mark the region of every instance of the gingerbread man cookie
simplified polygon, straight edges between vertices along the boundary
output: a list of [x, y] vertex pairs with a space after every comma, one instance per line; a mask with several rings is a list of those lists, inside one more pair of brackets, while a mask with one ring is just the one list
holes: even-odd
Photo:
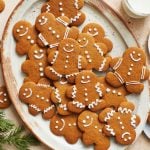
[[57, 110], [58, 114], [63, 115], [69, 115], [72, 113], [68, 110], [68, 106], [67, 105], [70, 100], [67, 96], [66, 98], [66, 89], [69, 87], [71, 87], [71, 83], [70, 85], [65, 79], [62, 79], [62, 80], [54, 82], [54, 86], [56, 87], [55, 91], [54, 89], [51, 95], [51, 100], [56, 104], [57, 108]]
[[70, 1], [64, 0], [49, 0], [49, 2], [45, 3], [43, 7], [42, 8], [42, 12], [47, 12], [51, 13], [55, 15], [55, 17], [63, 16], [67, 16], [70, 20], [71, 26], [78, 26], [82, 24], [85, 20], [85, 14], [79, 10], [84, 6], [84, 0], [68, 0]]
[[135, 115], [132, 114], [132, 113], [134, 109], [134, 105], [130, 102], [125, 102], [121, 103], [118, 109], [118, 112], [115, 111], [111, 108], [107, 108], [100, 113], [99, 116], [100, 121], [107, 123], [107, 126], [106, 124], [103, 130], [104, 132], [107, 136], [115, 136], [117, 142], [124, 145], [128, 145], [132, 143], [135, 140], [136, 136], [135, 128], [137, 127], [140, 122], [140, 120], [139, 116]]
[[59, 46], [59, 50], [57, 51], [51, 51], [51, 53], [49, 53], [48, 59], [49, 63], [53, 66], [46, 67], [45, 72], [46, 76], [51, 79], [54, 80], [58, 80], [62, 78], [62, 77], [66, 77], [69, 82], [72, 83], [73, 83], [76, 76], [79, 72], [81, 70], [86, 68], [87, 63], [85, 58], [80, 55], [81, 50], [79, 45], [77, 41], [73, 39], [66, 39], [62, 40]]
[[54, 116], [53, 117], [50, 122], [50, 128], [53, 133], [58, 136], [64, 136], [64, 137], [68, 143], [73, 144], [75, 144], [82, 135], [81, 131], [78, 129], [77, 122], [77, 117], [78, 117], [77, 115], [73, 115], [65, 116], [56, 115]]
[[121, 103], [127, 101], [126, 96], [127, 95], [129, 94], [124, 87], [115, 88], [109, 85], [106, 81], [104, 77], [100, 77], [99, 80], [100, 83], [104, 85], [106, 93], [105, 94], [103, 98], [107, 104], [107, 107], [113, 107], [117, 110], [120, 104]]
[[5, 86], [1, 86], [3, 87], [0, 87], [0, 109], [4, 109], [9, 107], [10, 105], [11, 104], [10, 99], [8, 95], [7, 90]]
[[98, 71], [105, 71], [109, 68], [109, 64], [111, 60], [111, 57], [109, 56], [105, 57], [106, 53], [107, 55], [108, 50], [106, 46], [104, 45], [106, 44], [100, 43], [95, 43], [95, 42], [94, 38], [90, 35], [86, 33], [82, 33], [79, 35], [78, 42], [82, 50], [81, 53], [82, 57], [83, 55], [87, 60], [88, 64], [86, 68], [86, 69], [91, 70], [89, 69], [94, 69]]
[[41, 33], [38, 36], [38, 44], [43, 47], [46, 46], [50, 48], [49, 52], [52, 49], [57, 49], [58, 46], [61, 40], [66, 38], [70, 38], [77, 39], [79, 32], [78, 28], [76, 27], [72, 27], [70, 28], [68, 27], [69, 23], [69, 19], [67, 17], [63, 16], [56, 18], [55, 17], [53, 14], [49, 13], [43, 13], [39, 15], [36, 20], [36, 26], [37, 30]]
[[91, 110], [94, 111], [98, 111], [102, 109], [106, 106], [106, 102], [101, 98], [104, 96], [104, 86], [100, 84], [100, 83], [97, 76], [91, 71], [81, 71], [77, 76], [75, 80], [75, 85], [67, 89], [66, 94], [68, 97], [73, 99], [73, 101], [69, 102], [68, 105], [69, 110], [76, 113], [80, 113], [82, 111], [87, 107]]
[[29, 49], [36, 43], [37, 36], [37, 33], [34, 26], [32, 26], [29, 22], [25, 21], [20, 21], [16, 23], [13, 29], [13, 34], [15, 39], [17, 43], [16, 46], [16, 50], [19, 55], [23, 55], [28, 53]]
[[26, 77], [24, 81], [27, 82], [31, 81], [37, 83], [40, 79], [44, 77], [44, 70], [48, 65], [47, 58], [47, 54], [46, 49], [40, 48], [38, 45], [34, 44], [36, 45], [32, 46], [28, 53], [29, 60], [26, 60], [22, 65], [22, 71], [28, 75], [28, 77]]
[[5, 2], [2, 0], [0, 0], [0, 12], [2, 12], [4, 10], [5, 6]]
[[84, 144], [86, 145], [90, 145], [94, 144], [94, 150], [106, 150], [108, 149], [110, 145], [110, 141], [109, 141], [108, 137], [105, 136], [103, 132], [102, 134], [102, 130], [104, 126], [105, 125], [99, 122], [97, 113], [96, 113], [89, 111], [85, 111], [81, 113], [78, 118], [78, 125], [80, 129], [83, 133], [82, 139]]
[[144, 86], [141, 82], [142, 81], [148, 79], [149, 75], [149, 71], [146, 67], [146, 56], [144, 50], [135, 47], [131, 47], [125, 51], [122, 58], [115, 58], [111, 61], [110, 65], [112, 69], [113, 67], [114, 73], [110, 72], [106, 75], [106, 79], [109, 84], [115, 87], [119, 87], [125, 84], [126, 89], [131, 93], [139, 93], [143, 90]]
[[87, 33], [94, 37], [95, 41], [98, 43], [104, 43], [107, 47], [109, 52], [110, 51], [111, 51], [113, 47], [113, 44], [110, 39], [106, 38], [105, 36], [105, 32], [103, 28], [101, 27], [102, 26], [96, 23], [90, 23], [88, 24], [84, 27], [82, 31], [83, 33]]
[[28, 104], [29, 110], [30, 113], [35, 116], [36, 115], [38, 115], [41, 111], [42, 113], [42, 117], [47, 120], [51, 118], [55, 113], [55, 105], [51, 102], [50, 98], [52, 90], [51, 86], [50, 88], [50, 83], [46, 78], [42, 78], [38, 83], [38, 84], [33, 83], [35, 82], [28, 82], [24, 83], [20, 89], [19, 93], [19, 97], [21, 101], [27, 104]]

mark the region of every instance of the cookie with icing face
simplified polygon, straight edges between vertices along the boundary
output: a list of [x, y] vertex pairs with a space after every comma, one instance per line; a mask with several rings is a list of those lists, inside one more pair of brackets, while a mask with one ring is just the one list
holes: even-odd
[[0, 109], [4, 109], [9, 107], [11, 103], [10, 101], [9, 94], [8, 96], [7, 90], [5, 86], [1, 86], [3, 87], [0, 87]]
[[106, 103], [102, 98], [104, 95], [105, 94], [104, 87], [99, 81], [97, 76], [91, 71], [81, 71], [77, 76], [75, 80], [75, 85], [67, 89], [66, 94], [69, 98], [72, 98], [72, 101], [68, 103], [68, 107], [71, 112], [79, 113], [86, 109], [86, 107], [92, 111], [98, 111], [106, 107]]
[[55, 113], [55, 106], [51, 101], [50, 96], [51, 98], [52, 87], [51, 89], [50, 83], [46, 78], [42, 78], [36, 85], [34, 82], [28, 82], [24, 83], [20, 89], [19, 93], [19, 97], [21, 101], [27, 104], [28, 104], [29, 112], [33, 115], [35, 116], [39, 114], [40, 113], [42, 113], [42, 117], [47, 120], [49, 120]]
[[38, 39], [37, 41], [40, 46], [45, 47], [43, 46], [49, 47], [49, 51], [53, 49], [55, 49], [56, 50], [58, 46], [61, 41], [62, 40], [66, 38], [70, 38], [77, 39], [79, 32], [78, 28], [76, 27], [68, 27], [69, 23], [69, 18], [68, 18], [65, 16], [63, 16], [56, 18], [55, 17], [53, 14], [49, 13], [42, 13], [37, 17], [35, 25], [36, 25], [36, 29], [41, 33], [38, 35]]
[[67, 16], [70, 20], [71, 27], [72, 26], [78, 26], [82, 24], [85, 20], [85, 14], [79, 10], [84, 6], [84, 0], [68, 0], [70, 1], [62, 0], [49, 0], [49, 2], [45, 3], [42, 8], [42, 12], [47, 12], [51, 13], [55, 15], [55, 17], [63, 16]]
[[86, 59], [82, 56], [80, 55], [81, 51], [80, 47], [77, 41], [73, 39], [66, 39], [62, 40], [59, 46], [58, 51], [52, 51], [49, 53], [48, 60], [51, 65], [52, 66], [46, 67], [45, 72], [46, 76], [51, 79], [55, 81], [56, 81], [64, 77], [71, 83], [73, 83], [77, 74], [78, 74], [80, 70], [85, 69], [87, 64]]
[[117, 142], [124, 145], [127, 145], [132, 144], [136, 137], [136, 132], [135, 130], [139, 123], [140, 123], [140, 119], [139, 116], [135, 115], [132, 114], [134, 109], [134, 105], [130, 102], [122, 102], [119, 107], [118, 110], [119, 111], [116, 111], [111, 108], [107, 108], [100, 113], [99, 116], [100, 121], [107, 123], [103, 129], [104, 133], [108, 136], [113, 136], [115, 137]]
[[126, 91], [125, 87], [123, 87], [115, 88], [111, 86], [106, 82], [105, 77], [100, 77], [99, 80], [100, 83], [104, 85], [105, 89], [105, 93], [106, 92], [103, 98], [107, 104], [107, 107], [112, 107], [116, 109], [114, 110], [117, 110], [120, 104], [123, 102], [127, 101], [126, 96], [126, 95], [130, 94]]
[[96, 43], [93, 37], [90, 35], [86, 33], [81, 33], [78, 38], [78, 42], [80, 46], [81, 50], [82, 48], [81, 55], [84, 56], [87, 60], [88, 64], [86, 68], [87, 70], [94, 69], [98, 71], [105, 71], [109, 68], [109, 64], [111, 60], [111, 57], [109, 56], [104, 56], [107, 54], [108, 50], [108, 48], [104, 45], [106, 44], [100, 43]]
[[61, 115], [69, 115], [72, 113], [68, 110], [68, 106], [67, 105], [70, 100], [70, 98], [66, 97], [66, 89], [69, 87], [71, 87], [71, 83], [70, 85], [65, 79], [62, 79], [62, 80], [54, 82], [54, 86], [56, 87], [53, 91], [51, 95], [51, 99], [56, 105], [57, 109], [57, 113]]
[[44, 73], [44, 69], [45, 69], [47, 65], [48, 67], [47, 54], [46, 49], [41, 48], [37, 45], [36, 44], [34, 45], [29, 49], [28, 53], [28, 57], [29, 59], [25, 61], [22, 65], [22, 71], [28, 75], [25, 79], [24, 81], [26, 82], [30, 82], [29, 81], [37, 83], [40, 79], [45, 77]]
[[37, 37], [37, 33], [34, 26], [32, 26], [29, 22], [25, 21], [21, 21], [17, 22], [14, 26], [13, 31], [13, 35], [17, 43], [16, 44], [16, 50], [19, 55], [23, 55], [27, 54], [29, 50], [36, 42]]
[[141, 82], [142, 81], [147, 80], [149, 76], [149, 71], [146, 66], [146, 56], [144, 50], [135, 47], [131, 47], [126, 50], [121, 58], [115, 58], [111, 61], [110, 65], [113, 70], [114, 70], [113, 72], [109, 72], [106, 76], [106, 81], [111, 85], [115, 87], [119, 87], [123, 85], [125, 85], [126, 88], [128, 92], [133, 93], [139, 93], [143, 90], [144, 86]]
[[0, 12], [2, 12], [4, 10], [5, 6], [5, 2], [2, 0], [0, 0]]
[[84, 27], [82, 31], [83, 33], [87, 33], [94, 37], [95, 41], [98, 43], [104, 43], [107, 47], [109, 52], [110, 51], [111, 51], [113, 47], [113, 44], [110, 39], [106, 38], [105, 36], [105, 32], [102, 26], [96, 23], [90, 23], [88, 24]]
[[108, 137], [106, 137], [102, 131], [102, 130], [104, 126], [105, 125], [99, 122], [97, 113], [96, 113], [89, 111], [85, 111], [81, 113], [78, 118], [78, 125], [80, 129], [83, 133], [82, 139], [84, 144], [86, 145], [90, 145], [94, 144], [94, 150], [106, 150], [108, 149], [110, 145], [110, 141]]
[[79, 116], [75, 115], [63, 116], [59, 115], [55, 115], [55, 117], [54, 115], [50, 122], [50, 128], [52, 133], [58, 136], [63, 136], [66, 140], [67, 142], [71, 144], [75, 144], [82, 135], [81, 131], [78, 129], [77, 122], [77, 117]]

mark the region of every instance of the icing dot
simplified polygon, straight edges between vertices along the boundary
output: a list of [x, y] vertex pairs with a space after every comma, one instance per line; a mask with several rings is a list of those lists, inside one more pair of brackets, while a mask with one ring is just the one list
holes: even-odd
[[90, 63], [93, 61], [90, 59], [87, 61]]
[[126, 127], [122, 126], [121, 129], [124, 129]]
[[131, 74], [131, 72], [126, 73], [130, 76]]
[[76, 126], [76, 123], [73, 123], [74, 126]]
[[57, 32], [54, 30], [53, 29], [52, 34], [55, 34]]
[[138, 56], [140, 57], [141, 55], [139, 52]]
[[83, 38], [84, 41], [86, 41], [86, 38]]
[[90, 76], [87, 76], [87, 79], [90, 79]]
[[43, 53], [43, 51], [44, 50], [40, 49], [40, 52]]
[[89, 32], [93, 31], [91, 30], [93, 29], [89, 28]]
[[91, 118], [89, 117], [91, 116], [86, 116], [87, 119]]
[[47, 28], [49, 29], [50, 32], [52, 29], [52, 27]]
[[117, 92], [114, 90], [111, 92], [114, 94]]
[[4, 92], [4, 96], [7, 96], [6, 92], [5, 94]]
[[20, 29], [17, 29], [17, 33], [21, 32], [20, 31]]
[[45, 16], [42, 16], [42, 19], [45, 19]]
[[69, 58], [68, 54], [66, 57], [67, 58]]
[[72, 49], [74, 46], [75, 45], [71, 45]]
[[87, 55], [88, 60], [90, 57], [90, 55]]
[[85, 101], [88, 101], [88, 98], [86, 98]]
[[72, 126], [69, 122], [68, 126]]
[[78, 40], [79, 44], [81, 41], [82, 40]]
[[95, 126], [93, 127], [96, 129], [99, 127]]
[[40, 76], [44, 76], [44, 73], [40, 73]]
[[39, 23], [43, 22], [41, 21], [43, 20], [39, 19]]
[[127, 141], [127, 139], [124, 139], [124, 141]]
[[124, 123], [120, 122], [118, 123], [122, 124]]
[[23, 26], [20, 26], [21, 29], [23, 29]]
[[108, 93], [111, 91], [108, 87], [106, 90], [107, 94]]
[[37, 52], [39, 51], [34, 51], [35, 54], [39, 53]]
[[88, 96], [88, 93], [83, 94], [86, 96]]
[[62, 2], [59, 2], [59, 5], [62, 6]]
[[25, 91], [27, 92], [28, 90], [26, 87]]
[[84, 75], [83, 77], [82, 75], [82, 79], [85, 79]]
[[86, 120], [81, 121], [84, 123], [86, 123]]
[[118, 94], [118, 96], [121, 96], [122, 95], [119, 91]]
[[133, 51], [133, 54], [135, 54], [135, 51]]
[[31, 44], [34, 44], [34, 40], [31, 40]]
[[4, 101], [6, 102], [7, 100], [5, 97]]
[[63, 11], [63, 8], [58, 9], [61, 11]]
[[66, 47], [70, 46], [68, 45], [70, 44], [66, 44]]
[[55, 129], [58, 129], [58, 126], [55, 126]]
[[85, 88], [84, 91], [87, 91], [87, 88]]
[[135, 65], [131, 64], [132, 67]]
[[85, 51], [85, 54], [88, 54], [88, 51]]
[[48, 98], [46, 101], [47, 102], [49, 102]]
[[94, 28], [94, 31], [97, 31], [97, 28]]
[[61, 13], [61, 16], [65, 16], [65, 14], [63, 13]]
[[42, 66], [42, 63], [39, 63], [39, 66]]
[[131, 140], [131, 137], [128, 137], [129, 140]]
[[28, 36], [27, 39], [30, 40], [31, 38], [31, 36]]
[[69, 63], [68, 59], [67, 61], [66, 59], [66, 63]]
[[64, 110], [67, 111], [67, 108], [65, 106]]
[[99, 128], [99, 132], [102, 132], [101, 128], [100, 130]]
[[35, 97], [39, 98], [41, 96], [38, 95]]
[[57, 120], [56, 123], [57, 124], [60, 122]]
[[132, 71], [132, 68], [129, 68], [130, 71]]
[[116, 118], [120, 120], [121, 118], [120, 117]]
[[26, 96], [26, 93], [23, 93], [24, 96]]
[[43, 100], [46, 98], [42, 97], [40, 98]]
[[65, 66], [66, 69], [69, 67]]
[[60, 35], [56, 35], [56, 38], [60, 38]]

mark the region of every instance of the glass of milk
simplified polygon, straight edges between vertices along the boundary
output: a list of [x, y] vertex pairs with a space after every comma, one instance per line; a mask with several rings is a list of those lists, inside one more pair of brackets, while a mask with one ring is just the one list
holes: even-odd
[[122, 0], [122, 5], [125, 11], [130, 17], [137, 18], [144, 18], [150, 15], [150, 0]]

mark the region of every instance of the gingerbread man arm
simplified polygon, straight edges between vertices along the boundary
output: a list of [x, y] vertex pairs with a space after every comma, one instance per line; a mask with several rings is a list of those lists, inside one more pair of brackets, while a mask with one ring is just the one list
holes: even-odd
[[149, 69], [146, 68], [146, 66], [143, 66], [141, 76], [141, 80], [147, 80], [148, 79], [150, 74]]
[[101, 84], [98, 82], [95, 87], [96, 89], [97, 94], [98, 93], [100, 97], [103, 97], [105, 94], [105, 88], [103, 84]]
[[78, 60], [78, 69], [85, 69], [87, 65], [87, 61], [86, 60], [83, 56], [79, 55]]
[[135, 128], [139, 125], [140, 121], [140, 117], [137, 115], [132, 115], [130, 122], [131, 120], [131, 126], [132, 124], [133, 128]]
[[96, 43], [95, 46], [97, 49], [100, 55], [102, 56], [106, 54], [107, 54], [108, 50], [107, 46], [103, 43]]
[[122, 62], [122, 58], [118, 57], [114, 58], [113, 58], [110, 63], [110, 67], [114, 69], [115, 70], [120, 66]]
[[66, 91], [66, 95], [68, 98], [72, 98], [76, 96], [76, 86], [70, 86], [72, 87], [68, 87]]
[[75, 0], [75, 4], [77, 5], [75, 5], [78, 10], [82, 8], [84, 5], [84, 0], [79, 0], [77, 1]]
[[56, 90], [53, 90], [51, 94], [51, 98], [52, 102], [56, 103], [54, 104], [61, 103], [61, 99], [60, 94], [58, 89], [54, 89]]
[[53, 65], [55, 62], [59, 54], [59, 52], [57, 51], [50, 51], [49, 55], [48, 56], [48, 62]]

